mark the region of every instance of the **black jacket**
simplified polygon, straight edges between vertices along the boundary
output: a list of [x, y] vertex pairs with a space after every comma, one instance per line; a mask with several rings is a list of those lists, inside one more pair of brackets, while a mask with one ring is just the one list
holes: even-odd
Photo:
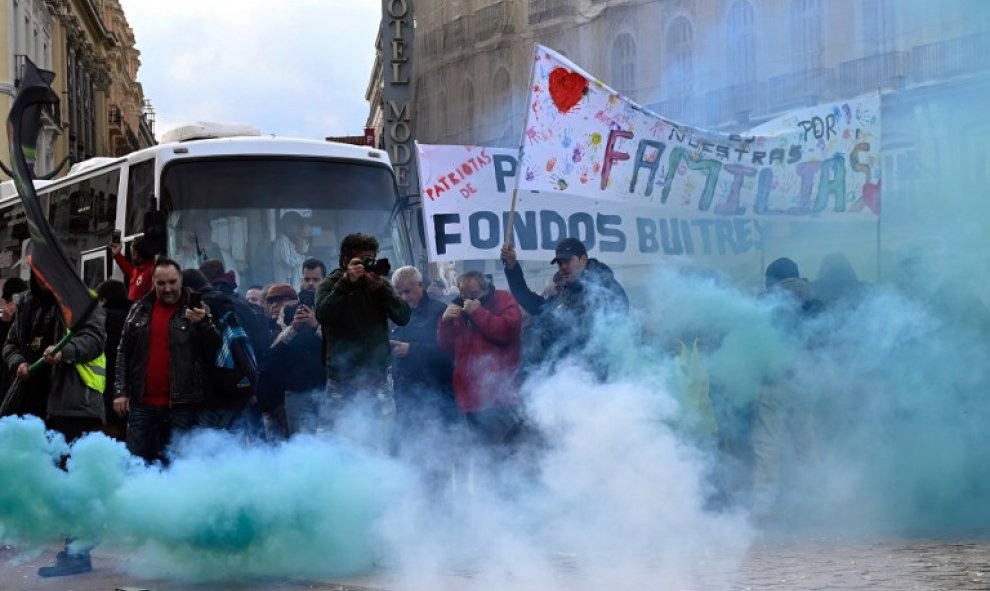
[[288, 392], [306, 392], [325, 387], [326, 375], [322, 353], [322, 341], [317, 329], [304, 325], [297, 329], [289, 326], [282, 330], [272, 344], [270, 355], [270, 365], [272, 376], [277, 382], [277, 386]]
[[104, 399], [108, 422], [119, 420], [113, 409], [114, 390], [116, 379], [116, 368], [117, 354], [125, 322], [131, 307], [131, 302], [126, 299], [116, 301], [108, 301], [104, 307], [106, 318], [106, 343], [105, 347], [107, 388]]
[[[216, 326], [208, 319], [196, 324], [190, 323], [185, 317], [188, 299], [184, 293], [181, 304], [170, 321], [169, 332], [170, 372], [171, 391], [169, 404], [201, 404], [206, 400], [208, 393], [207, 369], [215, 363], [215, 356], [221, 340]], [[129, 397], [132, 402], [141, 402], [144, 397], [151, 315], [157, 294], [153, 291], [133, 305], [126, 320], [118, 350], [114, 391], [116, 397]]]
[[[96, 418], [105, 421], [103, 394], [86, 386], [73, 364], [92, 361], [103, 353], [106, 336], [104, 311], [97, 306], [84, 323], [74, 330], [72, 338], [62, 350], [62, 362], [54, 366], [45, 367], [22, 385], [15, 378], [7, 394], [13, 399], [12, 390], [22, 386], [24, 394], [37, 402], [47, 398], [46, 413], [53, 416]], [[18, 365], [23, 362], [31, 363], [40, 358], [46, 344], [54, 344], [66, 334], [66, 327], [53, 297], [41, 295], [33, 290], [19, 296], [15, 317], [3, 349], [3, 360], [9, 371], [15, 373]], [[38, 391], [39, 387], [46, 391]]]
[[581, 276], [574, 282], [564, 285], [559, 291], [547, 298], [530, 290], [527, 285], [520, 265], [516, 264], [514, 268], [505, 267], [505, 273], [511, 292], [522, 308], [532, 315], [527, 329], [532, 335], [532, 340], [524, 353], [525, 363], [532, 364], [557, 359], [581, 350], [591, 339], [596, 312], [608, 312], [624, 315], [628, 313], [628, 298], [623, 288], [616, 280], [610, 267], [596, 259], [589, 259]]
[[365, 282], [352, 283], [345, 278], [343, 269], [338, 268], [320, 284], [317, 292], [316, 305], [317, 318], [322, 328], [328, 378], [338, 382], [358, 382], [368, 385], [382, 384], [386, 381], [391, 355], [389, 340], [389, 320], [400, 326], [408, 323], [411, 315], [410, 307], [398, 297], [391, 285], [386, 282], [379, 289], [371, 290]]
[[[259, 314], [248, 302], [235, 293], [206, 284], [199, 291], [210, 311], [212, 320], [222, 341], [223, 335], [222, 320], [226, 314], [231, 313], [236, 317], [236, 322], [246, 333], [256, 360], [259, 374], [263, 372], [268, 360], [270, 341], [268, 333], [267, 317]], [[224, 372], [229, 370], [217, 368], [215, 361], [209, 366], [213, 384], [208, 390], [207, 405], [213, 408], [227, 408], [241, 406], [247, 402], [250, 396], [258, 394], [258, 384], [253, 388], [247, 388], [241, 394], [232, 397]], [[229, 284], [218, 283], [222, 287]]]
[[452, 390], [452, 382], [453, 366], [451, 358], [439, 348], [437, 340], [438, 321], [446, 308], [445, 304], [429, 296], [425, 292], [418, 306], [412, 310], [409, 323], [404, 326], [395, 326], [392, 330], [392, 340], [410, 343], [407, 357], [393, 359], [393, 376], [396, 388], [404, 390], [420, 388], [437, 391], [448, 392]]

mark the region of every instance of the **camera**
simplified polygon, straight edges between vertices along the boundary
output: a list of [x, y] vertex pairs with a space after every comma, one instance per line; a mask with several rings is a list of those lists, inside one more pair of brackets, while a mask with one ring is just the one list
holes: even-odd
[[188, 308], [202, 308], [203, 301], [201, 293], [197, 292], [190, 292], [188, 300]]
[[382, 258], [377, 260], [372, 257], [365, 257], [362, 261], [365, 271], [368, 272], [373, 273], [381, 277], [387, 277], [391, 269], [390, 261], [386, 258]]

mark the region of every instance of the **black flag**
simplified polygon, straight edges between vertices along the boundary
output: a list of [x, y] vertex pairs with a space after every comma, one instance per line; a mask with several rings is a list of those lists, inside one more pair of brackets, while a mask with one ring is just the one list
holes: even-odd
[[97, 300], [83, 282], [47, 220], [33, 185], [32, 172], [43, 104], [58, 104], [58, 98], [50, 87], [54, 74], [40, 71], [31, 60], [25, 59], [23, 74], [7, 122], [13, 177], [19, 196], [25, 207], [31, 240], [27, 260], [37, 279], [50, 289], [58, 302], [66, 325], [70, 331], [85, 322], [97, 304]]

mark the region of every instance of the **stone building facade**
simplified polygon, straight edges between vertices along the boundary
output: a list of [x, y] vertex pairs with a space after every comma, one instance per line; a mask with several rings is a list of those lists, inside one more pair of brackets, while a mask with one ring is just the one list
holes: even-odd
[[[685, 124], [723, 131], [745, 130], [793, 109], [879, 90], [882, 97], [884, 203], [884, 241], [903, 231], [905, 241], [918, 232], [920, 223], [900, 224], [924, 211], [950, 228], [973, 215], [969, 201], [942, 202], [936, 210], [928, 205], [931, 196], [946, 193], [945, 179], [964, 179], [968, 186], [990, 186], [990, 114], [978, 107], [990, 93], [990, 3], [982, 0], [942, 0], [935, 2], [900, 0], [416, 0], [415, 104], [416, 134], [418, 142], [516, 147], [521, 139], [534, 41], [559, 51], [614, 88], [661, 115]], [[990, 204], [975, 215], [990, 216]], [[879, 244], [880, 238], [864, 237], [864, 242]]]
[[[67, 165], [96, 156], [117, 156], [154, 144], [153, 113], [136, 78], [139, 61], [133, 34], [118, 0], [6, 0], [0, 4], [0, 20], [4, 25], [0, 37], [0, 109], [7, 114], [19, 81], [20, 71], [25, 55], [41, 68], [55, 72], [53, 87], [61, 102], [57, 107], [45, 113], [35, 168], [37, 175], [49, 174], [65, 162], [58, 174], [67, 170]], [[0, 158], [8, 162], [6, 130], [0, 132]]]

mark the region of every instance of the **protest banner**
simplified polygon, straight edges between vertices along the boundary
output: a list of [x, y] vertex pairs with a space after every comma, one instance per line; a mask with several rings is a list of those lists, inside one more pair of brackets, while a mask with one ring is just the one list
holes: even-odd
[[[566, 236], [577, 237], [584, 242], [591, 256], [609, 264], [646, 264], [659, 262], [665, 256], [739, 256], [759, 250], [763, 229], [760, 220], [739, 217], [735, 219], [691, 211], [684, 217], [670, 216], [654, 208], [556, 193], [520, 191], [513, 223], [513, 240], [520, 260], [551, 261], [557, 241]], [[418, 148], [422, 201], [429, 260], [433, 262], [498, 258], [509, 217], [511, 198], [518, 168], [516, 151], [508, 149], [420, 144]]]
[[702, 214], [718, 219], [736, 218], [865, 221], [876, 221], [880, 211], [880, 101], [877, 93], [791, 113], [762, 127], [763, 132], [728, 135], [698, 129], [664, 119], [619, 94], [553, 50], [537, 45], [520, 156], [521, 168], [517, 188], [521, 191], [542, 191], [652, 208], [656, 217], [690, 219]]

